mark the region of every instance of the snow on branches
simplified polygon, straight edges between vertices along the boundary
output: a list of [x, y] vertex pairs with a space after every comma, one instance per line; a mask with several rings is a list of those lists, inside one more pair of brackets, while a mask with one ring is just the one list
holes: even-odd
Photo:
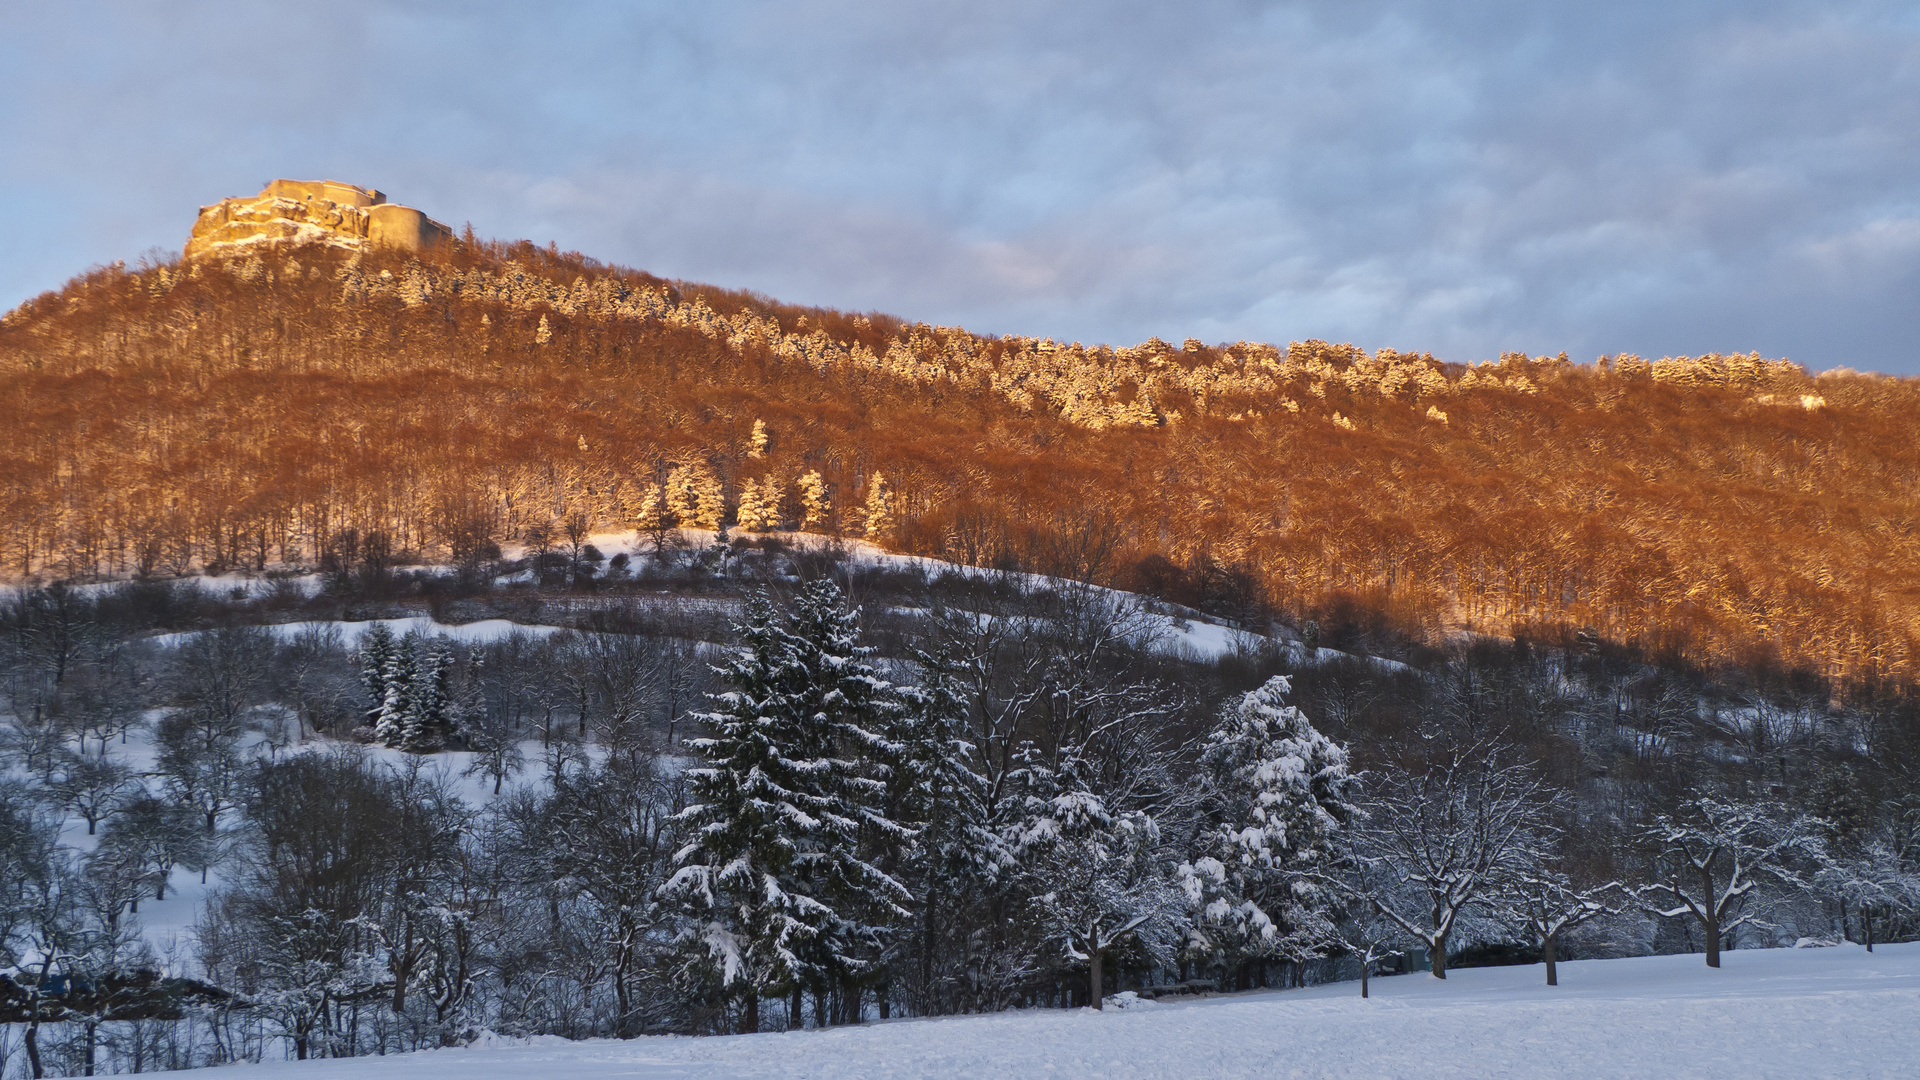
[[1520, 766], [1500, 764], [1489, 750], [1462, 751], [1418, 773], [1387, 776], [1364, 806], [1368, 819], [1356, 832], [1355, 852], [1365, 872], [1367, 899], [1379, 914], [1429, 949], [1434, 977], [1445, 978], [1449, 941], [1472, 920], [1496, 932], [1500, 922], [1513, 922], [1502, 893], [1542, 865], [1547, 850], [1549, 791], [1541, 780]]
[[719, 709], [703, 716], [713, 735], [687, 743], [707, 764], [687, 773], [695, 801], [678, 815], [690, 838], [676, 856], [678, 869], [662, 889], [694, 918], [682, 939], [703, 957], [705, 971], [741, 1000], [741, 1028], [756, 1031], [759, 997], [858, 977], [873, 966], [890, 923], [908, 916], [909, 889], [874, 861], [874, 841], [894, 842], [912, 835], [886, 815], [885, 759], [894, 748], [880, 734], [898, 707], [890, 686], [865, 659], [870, 651], [856, 644], [857, 620], [831, 582], [815, 582], [802, 593], [790, 618], [780, 619], [764, 594], [751, 600], [737, 632], [743, 643], [734, 659], [719, 671], [731, 689], [716, 696]]
[[1742, 925], [1761, 917], [1761, 906], [1746, 901], [1763, 882], [1793, 891], [1808, 888], [1810, 883], [1791, 864], [1797, 856], [1813, 860], [1824, 853], [1812, 819], [1804, 816], [1788, 817], [1779, 808], [1761, 803], [1736, 803], [1704, 794], [1690, 799], [1674, 814], [1661, 814], [1640, 833], [1655, 863], [1656, 881], [1640, 889], [1638, 894], [1648, 912], [1669, 918], [1692, 917], [1706, 936], [1706, 966], [1718, 968], [1723, 937]]
[[1348, 770], [1346, 749], [1316, 730], [1301, 712], [1284, 701], [1291, 688], [1286, 677], [1277, 677], [1227, 705], [1201, 751], [1200, 823], [1192, 847], [1194, 857], [1179, 866], [1180, 884], [1196, 914], [1192, 946], [1205, 954], [1239, 959], [1273, 957], [1295, 961], [1321, 955], [1335, 944], [1334, 928], [1325, 911], [1332, 900], [1327, 881], [1337, 862], [1336, 837], [1355, 813], [1350, 800], [1356, 782]]

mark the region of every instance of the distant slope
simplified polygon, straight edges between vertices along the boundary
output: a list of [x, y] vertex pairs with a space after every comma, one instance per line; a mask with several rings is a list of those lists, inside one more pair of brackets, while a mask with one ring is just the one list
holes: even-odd
[[1089, 348], [780, 305], [761, 297], [658, 279], [529, 245], [462, 243], [423, 258], [304, 249], [232, 261], [101, 268], [0, 318], [0, 566], [10, 575], [92, 577], [404, 554], [457, 559], [536, 527], [627, 528], [661, 481], [682, 480], [683, 517], [700, 513], [691, 484], [710, 477], [716, 514], [733, 521], [744, 496], [779, 523], [801, 521], [801, 476], [817, 471], [831, 500], [823, 523], [901, 550], [1098, 580], [1231, 616], [1318, 615], [1331, 637], [1379, 624], [1422, 637], [1457, 628], [1570, 636], [1578, 627], [1694, 661], [1784, 662], [1840, 681], [1912, 680], [1920, 661], [1920, 380], [1826, 373], [1747, 356], [1583, 364], [1514, 355], [1478, 368], [1325, 344]]
[[1455, 970], [1444, 983], [1423, 974], [1373, 980], [1371, 999], [1361, 1000], [1356, 983], [1092, 1012], [1036, 1010], [789, 1033], [704, 1038], [666, 1037], [572, 1043], [553, 1037], [467, 1049], [263, 1066], [263, 1075], [364, 1080], [512, 1080], [536, 1074], [546, 1080], [717, 1078], [732, 1080], [964, 1080], [1013, 1077], [1097, 1077], [1101, 1080], [1215, 1080], [1244, 1077], [1459, 1078], [1463, 1080], [1691, 1077], [1876, 1080], [1911, 1076], [1919, 1047], [1911, 1021], [1920, 1004], [1920, 944], [1882, 946], [1869, 956], [1859, 947], [1731, 952], [1720, 971], [1706, 969], [1697, 954], [1563, 963], [1561, 987], [1545, 987], [1539, 966]]

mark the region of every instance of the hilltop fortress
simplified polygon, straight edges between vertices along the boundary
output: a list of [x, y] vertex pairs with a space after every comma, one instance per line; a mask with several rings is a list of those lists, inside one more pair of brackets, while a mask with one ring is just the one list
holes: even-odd
[[183, 253], [188, 257], [226, 253], [260, 244], [275, 245], [321, 243], [338, 247], [354, 248], [371, 245], [417, 251], [452, 239], [452, 230], [417, 209], [387, 202], [384, 193], [330, 180], [304, 181], [275, 179], [253, 198], [229, 198], [201, 209]]

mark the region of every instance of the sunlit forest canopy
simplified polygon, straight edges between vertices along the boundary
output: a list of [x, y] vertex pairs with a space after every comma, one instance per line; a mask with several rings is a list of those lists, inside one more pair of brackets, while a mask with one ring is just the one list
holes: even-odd
[[959, 562], [1020, 567], [1139, 590], [1234, 618], [1363, 622], [1429, 641], [1459, 629], [1540, 637], [1595, 635], [1686, 660], [1803, 668], [1843, 686], [1913, 680], [1920, 652], [1920, 382], [1740, 355], [1655, 359], [1506, 356], [1477, 366], [1322, 342], [1106, 346], [980, 335], [883, 316], [787, 306], [763, 296], [662, 279], [549, 249], [467, 239], [421, 256], [301, 249], [97, 269], [4, 315], [0, 336], [0, 566], [12, 579], [90, 579], [318, 564], [378, 535], [384, 558], [446, 561], [571, 520], [597, 531], [635, 530], [650, 497], [701, 478], [716, 490], [698, 523], [690, 494], [680, 523], [832, 531]]

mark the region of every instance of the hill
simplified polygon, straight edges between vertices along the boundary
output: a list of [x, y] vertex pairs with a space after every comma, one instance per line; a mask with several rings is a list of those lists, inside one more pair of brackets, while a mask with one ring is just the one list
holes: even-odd
[[1477, 366], [1321, 342], [1097, 346], [979, 335], [877, 315], [793, 307], [751, 294], [673, 281], [530, 245], [482, 242], [469, 235], [419, 251], [260, 245], [231, 256], [98, 268], [0, 318], [0, 421], [14, 435], [0, 454], [0, 565], [17, 578], [98, 578], [421, 558], [470, 561], [500, 542], [671, 521], [861, 533], [893, 549], [1110, 583], [1243, 620], [1316, 620], [1328, 644], [1390, 633], [1427, 641], [1461, 628], [1555, 640], [1611, 638], [1681, 662], [1797, 668], [1842, 686], [1911, 681], [1920, 658], [1920, 380], [1806, 370], [1759, 356], [1611, 357], [1590, 365], [1514, 354]]

